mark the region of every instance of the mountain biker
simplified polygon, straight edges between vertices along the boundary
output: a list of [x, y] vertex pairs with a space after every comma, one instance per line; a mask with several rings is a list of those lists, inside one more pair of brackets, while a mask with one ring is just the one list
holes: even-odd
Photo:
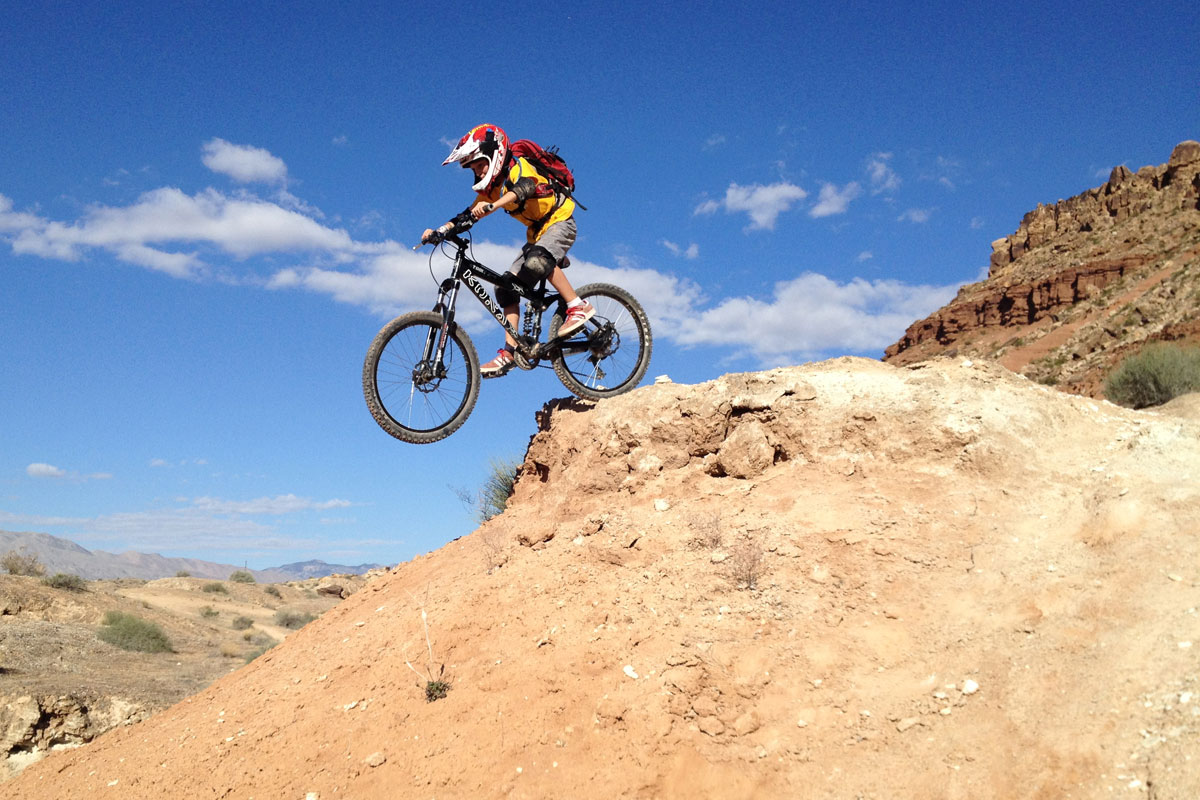
[[[560, 265], [568, 265], [567, 252], [576, 239], [575, 202], [568, 196], [557, 194], [548, 181], [529, 161], [510, 152], [508, 135], [496, 125], [477, 125], [460, 139], [442, 165], [454, 162], [473, 171], [476, 181], [472, 187], [477, 193], [476, 200], [467, 210], [477, 221], [501, 208], [527, 227], [527, 241], [508, 271], [524, 284], [531, 287], [544, 277], [568, 304], [566, 316], [558, 332], [559, 336], [568, 336], [581, 328], [595, 313], [595, 309], [576, 294]], [[503, 376], [515, 365], [513, 351], [517, 343], [506, 330], [505, 345], [492, 360], [480, 367], [480, 376], [487, 378]], [[518, 327], [520, 295], [502, 284], [496, 288], [496, 297], [512, 327]], [[443, 236], [454, 227], [449, 221], [435, 230]], [[421, 241], [427, 242], [436, 231], [426, 228]]]

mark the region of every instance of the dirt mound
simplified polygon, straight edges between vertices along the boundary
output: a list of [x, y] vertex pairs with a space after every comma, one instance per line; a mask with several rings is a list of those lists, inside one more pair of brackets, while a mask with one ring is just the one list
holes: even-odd
[[[22, 798], [102, 797], [763, 797], [1084, 798], [1108, 796], [1200, 797], [1200, 696], [1192, 644], [1199, 641], [1200, 422], [1168, 414], [1136, 412], [1041, 387], [992, 364], [938, 359], [908, 370], [856, 358], [730, 377], [697, 386], [655, 385], [597, 405], [560, 401], [544, 411], [508, 511], [468, 536], [379, 578], [254, 662], [153, 718], [32, 766], [4, 789]], [[451, 684], [444, 699], [426, 702], [426, 681], [443, 677]]]
[[1190, 393], [1176, 398], [1153, 410], [1166, 414], [1177, 416], [1196, 421], [1200, 421], [1200, 393]]

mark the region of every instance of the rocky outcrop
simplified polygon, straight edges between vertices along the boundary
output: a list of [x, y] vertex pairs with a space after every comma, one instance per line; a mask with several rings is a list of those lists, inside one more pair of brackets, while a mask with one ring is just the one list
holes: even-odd
[[989, 278], [999, 277], [1006, 267], [1033, 250], [1050, 245], [1071, 234], [1106, 231], [1147, 212], [1154, 212], [1167, 216], [1180, 210], [1200, 210], [1200, 142], [1188, 140], [1175, 147], [1166, 165], [1141, 167], [1135, 174], [1124, 166], [1114, 167], [1106, 184], [1050, 206], [1041, 205], [1026, 214], [1016, 232], [993, 243]]
[[5, 772], [14, 772], [51, 751], [66, 746], [76, 746], [88, 742], [109, 729], [138, 722], [149, 717], [151, 711], [139, 704], [115, 697], [90, 698], [75, 694], [57, 695], [25, 695], [0, 696], [0, 779]]
[[1104, 375], [1123, 355], [1152, 340], [1198, 340], [1193, 331], [1200, 295], [1200, 142], [1186, 141], [1175, 147], [1167, 164], [1143, 167], [1134, 173], [1122, 165], [1113, 170], [1106, 184], [1052, 205], [1040, 205], [1025, 216], [1015, 233], [993, 242], [988, 280], [963, 287], [952, 303], [913, 325], [885, 353], [885, 361], [907, 364], [945, 353], [993, 358], [1030, 377], [1074, 391], [1096, 395]]

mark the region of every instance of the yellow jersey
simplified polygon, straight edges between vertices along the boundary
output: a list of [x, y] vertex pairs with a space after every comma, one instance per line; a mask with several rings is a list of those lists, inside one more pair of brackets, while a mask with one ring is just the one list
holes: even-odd
[[528, 227], [527, 242], [535, 243], [549, 226], [572, 217], [576, 204], [571, 198], [557, 195], [545, 177], [538, 173], [535, 167], [525, 158], [516, 157], [510, 167], [508, 174], [502, 184], [489, 191], [477, 193], [478, 202], [495, 203], [506, 191], [513, 190], [519, 180], [532, 179], [536, 185], [531, 195], [506, 212]]

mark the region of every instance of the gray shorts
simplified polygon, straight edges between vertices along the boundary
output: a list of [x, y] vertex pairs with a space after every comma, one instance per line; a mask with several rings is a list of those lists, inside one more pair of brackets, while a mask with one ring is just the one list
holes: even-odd
[[[519, 277], [524, 283], [531, 285], [542, 278], [547, 277], [552, 270], [552, 266], [562, 260], [576, 239], [577, 229], [574, 218], [570, 217], [546, 228], [536, 243], [527, 243], [510, 267], [509, 272]], [[544, 259], [535, 258], [531, 269], [526, 269], [526, 260], [534, 248], [540, 248], [549, 253], [552, 263], [550, 269], [544, 268]], [[540, 266], [535, 266], [539, 261], [543, 262]]]

